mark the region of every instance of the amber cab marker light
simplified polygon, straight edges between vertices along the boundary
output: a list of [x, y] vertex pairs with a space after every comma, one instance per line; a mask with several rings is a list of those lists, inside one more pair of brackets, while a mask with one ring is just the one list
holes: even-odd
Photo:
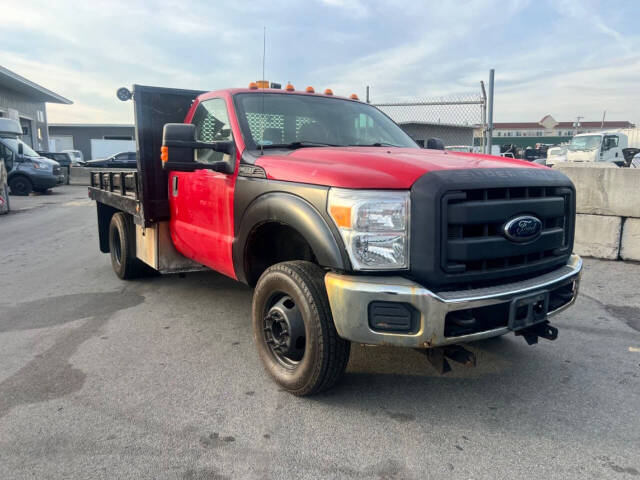
[[251, 82], [249, 85], [249, 89], [253, 89], [252, 90], [258, 89], [258, 86], [256, 82]]
[[313, 93], [315, 92], [313, 87], [311, 86], [309, 86], [306, 88], [306, 92], [309, 93]]
[[294, 86], [290, 83], [289, 82], [286, 86], [286, 91], [289, 91], [290, 92], [295, 90]]
[[161, 161], [164, 163], [168, 162], [169, 155], [168, 146], [162, 146], [161, 149]]
[[257, 87], [262, 89], [269, 88], [270, 84], [269, 85], [269, 81], [265, 80], [258, 80], [256, 83]]
[[359, 100], [358, 95], [354, 93], [350, 95], [350, 99], [357, 100]]
[[331, 89], [327, 88], [326, 90], [325, 88], [324, 94], [327, 95], [331, 95], [329, 96], [333, 95], [333, 91]]

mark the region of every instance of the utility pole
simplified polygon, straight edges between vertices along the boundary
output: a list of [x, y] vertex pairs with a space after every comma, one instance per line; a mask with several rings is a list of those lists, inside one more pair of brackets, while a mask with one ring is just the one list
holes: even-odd
[[604, 127], [605, 118], [606, 114], [606, 109], [605, 111], [604, 109], [603, 114], [601, 125], [601, 129], [605, 128]]
[[580, 120], [585, 117], [581, 116], [577, 116], [576, 118], [576, 122], [573, 123], [573, 125], [576, 129], [576, 132], [574, 133], [578, 134], [579, 132], [578, 130], [581, 125]]
[[494, 93], [494, 78], [495, 70], [490, 68], [489, 85], [488, 112], [488, 134], [487, 147], [489, 156], [492, 152], [492, 147], [493, 125], [493, 115]]

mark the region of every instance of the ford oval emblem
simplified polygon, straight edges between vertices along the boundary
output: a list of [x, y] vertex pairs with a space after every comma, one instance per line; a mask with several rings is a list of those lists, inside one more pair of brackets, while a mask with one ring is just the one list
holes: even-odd
[[532, 241], [539, 237], [542, 231], [543, 224], [541, 220], [533, 216], [524, 215], [516, 217], [508, 221], [504, 226], [504, 236], [511, 241], [520, 243]]

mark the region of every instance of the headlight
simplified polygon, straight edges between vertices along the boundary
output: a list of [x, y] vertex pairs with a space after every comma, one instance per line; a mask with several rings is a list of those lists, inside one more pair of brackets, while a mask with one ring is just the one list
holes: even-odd
[[407, 269], [409, 265], [409, 191], [353, 190], [331, 188], [329, 194], [327, 211], [339, 229], [354, 269], [359, 270], [380, 270]]
[[40, 170], [48, 170], [50, 169], [50, 165], [46, 163], [39, 163], [41, 162], [32, 161], [33, 167]]

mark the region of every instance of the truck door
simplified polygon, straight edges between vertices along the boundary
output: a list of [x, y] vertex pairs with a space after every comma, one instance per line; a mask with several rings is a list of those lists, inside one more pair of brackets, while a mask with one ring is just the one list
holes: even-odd
[[[233, 211], [233, 195], [237, 173], [227, 174], [206, 169], [202, 169], [191, 172], [169, 172], [169, 192], [171, 215], [171, 227], [172, 239], [176, 247], [183, 255], [235, 279], [232, 257], [232, 244], [234, 236]], [[223, 98], [212, 98], [201, 102], [196, 109], [191, 122], [196, 126], [196, 140], [207, 142], [233, 140], [226, 103]], [[231, 161], [228, 155], [208, 149], [196, 150], [194, 161], [204, 163], [213, 163], [224, 160]]]
[[601, 146], [601, 150], [600, 161], [607, 162], [613, 162], [618, 160], [622, 160], [622, 158], [619, 146], [619, 137], [616, 135], [605, 135]]

